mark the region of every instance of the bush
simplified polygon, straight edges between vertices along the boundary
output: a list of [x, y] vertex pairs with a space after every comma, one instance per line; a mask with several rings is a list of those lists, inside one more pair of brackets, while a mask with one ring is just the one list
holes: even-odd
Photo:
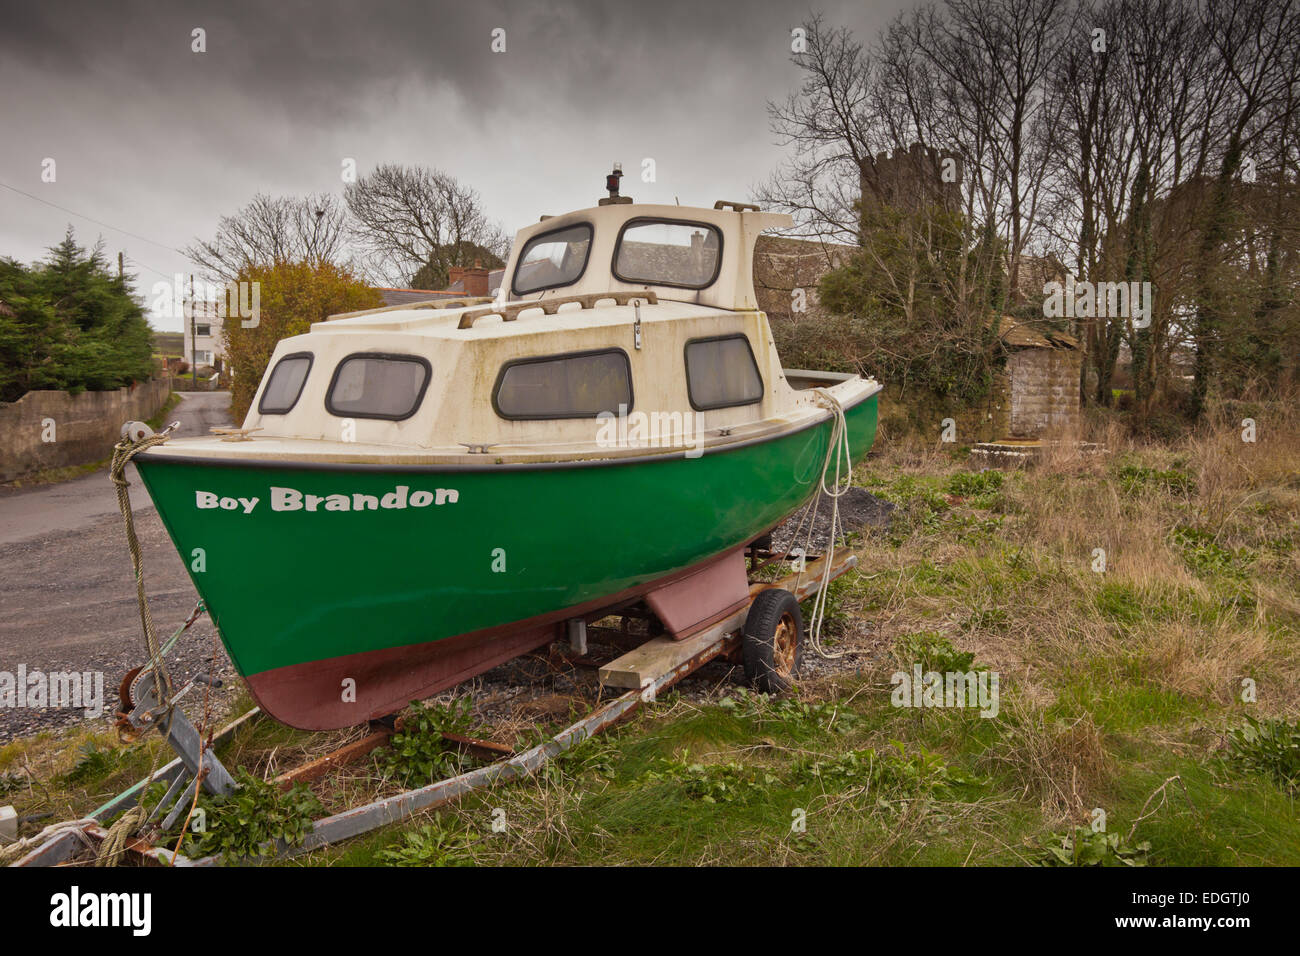
[[1244, 770], [1268, 777], [1293, 796], [1300, 796], [1300, 722], [1292, 723], [1279, 719], [1261, 721], [1248, 717], [1241, 727], [1229, 730], [1227, 735], [1229, 758]]
[[402, 842], [376, 853], [377, 859], [386, 865], [404, 867], [431, 867], [473, 866], [475, 861], [470, 848], [476, 842], [471, 834], [444, 826], [440, 816], [436, 816], [433, 823], [405, 833]]
[[152, 337], [141, 303], [132, 295], [127, 279], [108, 270], [100, 245], [89, 252], [77, 245], [70, 227], [62, 243], [51, 248], [45, 260], [28, 268], [10, 259], [0, 259], [0, 401], [16, 401], [31, 389], [56, 389], [75, 393], [85, 390], [112, 390], [151, 378], [154, 371]]
[[463, 734], [472, 728], [471, 699], [465, 696], [454, 701], [448, 706], [412, 702], [412, 712], [404, 720], [403, 729], [391, 736], [390, 746], [379, 752], [379, 764], [385, 775], [404, 788], [423, 785], [442, 778], [452, 776], [460, 771], [462, 760], [457, 750], [443, 739], [443, 733]]
[[228, 322], [224, 330], [227, 360], [233, 373], [231, 413], [235, 421], [242, 421], [247, 414], [274, 350], [282, 339], [308, 332], [312, 323], [323, 321], [331, 314], [375, 308], [383, 304], [381, 295], [344, 268], [330, 264], [311, 265], [305, 262], [282, 262], [269, 266], [257, 266], [244, 269], [235, 280], [259, 284], [259, 314], [256, 326], [245, 328], [242, 322]]
[[1080, 826], [1065, 834], [1056, 835], [1048, 845], [1043, 848], [1037, 861], [1038, 865], [1079, 867], [1088, 866], [1114, 866], [1123, 865], [1133, 867], [1146, 866], [1151, 846], [1149, 842], [1143, 842], [1131, 847], [1118, 833], [1094, 832], [1088, 827]]

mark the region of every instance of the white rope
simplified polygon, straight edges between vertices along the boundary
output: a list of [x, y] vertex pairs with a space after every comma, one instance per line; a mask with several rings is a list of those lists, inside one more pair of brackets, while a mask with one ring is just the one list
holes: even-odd
[[[833, 570], [836, 541], [841, 532], [839, 499], [849, 492], [852, 486], [852, 471], [851, 452], [844, 409], [837, 397], [824, 388], [811, 389], [818, 403], [831, 411], [831, 432], [816, 494], [811, 507], [811, 514], [804, 551], [805, 559], [810, 550], [818, 512], [823, 495], [831, 500], [831, 515], [820, 586], [814, 598], [812, 615], [805, 629], [809, 644], [818, 655], [826, 659], [846, 657], [846, 652], [832, 652], [825, 649], [820, 640]], [[831, 485], [826, 483], [834, 462], [834, 476]]]

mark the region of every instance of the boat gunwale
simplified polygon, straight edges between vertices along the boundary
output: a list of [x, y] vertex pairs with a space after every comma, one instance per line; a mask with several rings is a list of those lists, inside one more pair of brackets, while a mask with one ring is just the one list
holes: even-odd
[[[231, 468], [272, 469], [318, 471], [373, 471], [398, 473], [487, 472], [567, 469], [587, 467], [605, 467], [677, 460], [685, 458], [685, 452], [681, 449], [646, 455], [594, 458], [571, 458], [559, 460], [487, 463], [443, 462], [438, 463], [359, 462], [326, 461], [317, 459], [263, 458], [226, 458], [160, 453], [161, 449], [155, 447], [136, 454], [134, 461], [152, 464], [176, 464]], [[834, 417], [829, 411], [791, 429], [770, 432], [715, 446], [704, 454], [719, 454], [789, 437], [820, 426]], [[874, 385], [853, 401], [843, 405], [843, 410], [847, 413], [880, 393], [884, 387], [873, 380], [863, 378], [862, 382]]]

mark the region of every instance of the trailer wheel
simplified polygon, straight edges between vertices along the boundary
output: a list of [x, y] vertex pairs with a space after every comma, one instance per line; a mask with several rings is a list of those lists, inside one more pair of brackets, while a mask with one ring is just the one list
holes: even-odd
[[764, 693], [780, 693], [789, 689], [802, 663], [803, 645], [803, 622], [798, 602], [792, 592], [776, 587], [761, 591], [752, 602], [743, 631], [742, 645], [746, 680]]

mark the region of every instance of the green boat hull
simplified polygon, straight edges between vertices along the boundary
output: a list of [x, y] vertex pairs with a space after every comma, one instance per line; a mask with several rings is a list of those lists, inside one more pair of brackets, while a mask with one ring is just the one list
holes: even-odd
[[[597, 609], [734, 550], [783, 521], [815, 492], [831, 431], [829, 418], [803, 430], [702, 455], [524, 466], [414, 467], [347, 465], [288, 466], [281, 462], [210, 461], [145, 453], [137, 458], [138, 470], [236, 666], [268, 713], [290, 725], [312, 729], [352, 725], [399, 708], [409, 699], [454, 684], [548, 640], [555, 623], [575, 609]], [[877, 400], [874, 394], [845, 412], [854, 461], [868, 451], [876, 430]]]

